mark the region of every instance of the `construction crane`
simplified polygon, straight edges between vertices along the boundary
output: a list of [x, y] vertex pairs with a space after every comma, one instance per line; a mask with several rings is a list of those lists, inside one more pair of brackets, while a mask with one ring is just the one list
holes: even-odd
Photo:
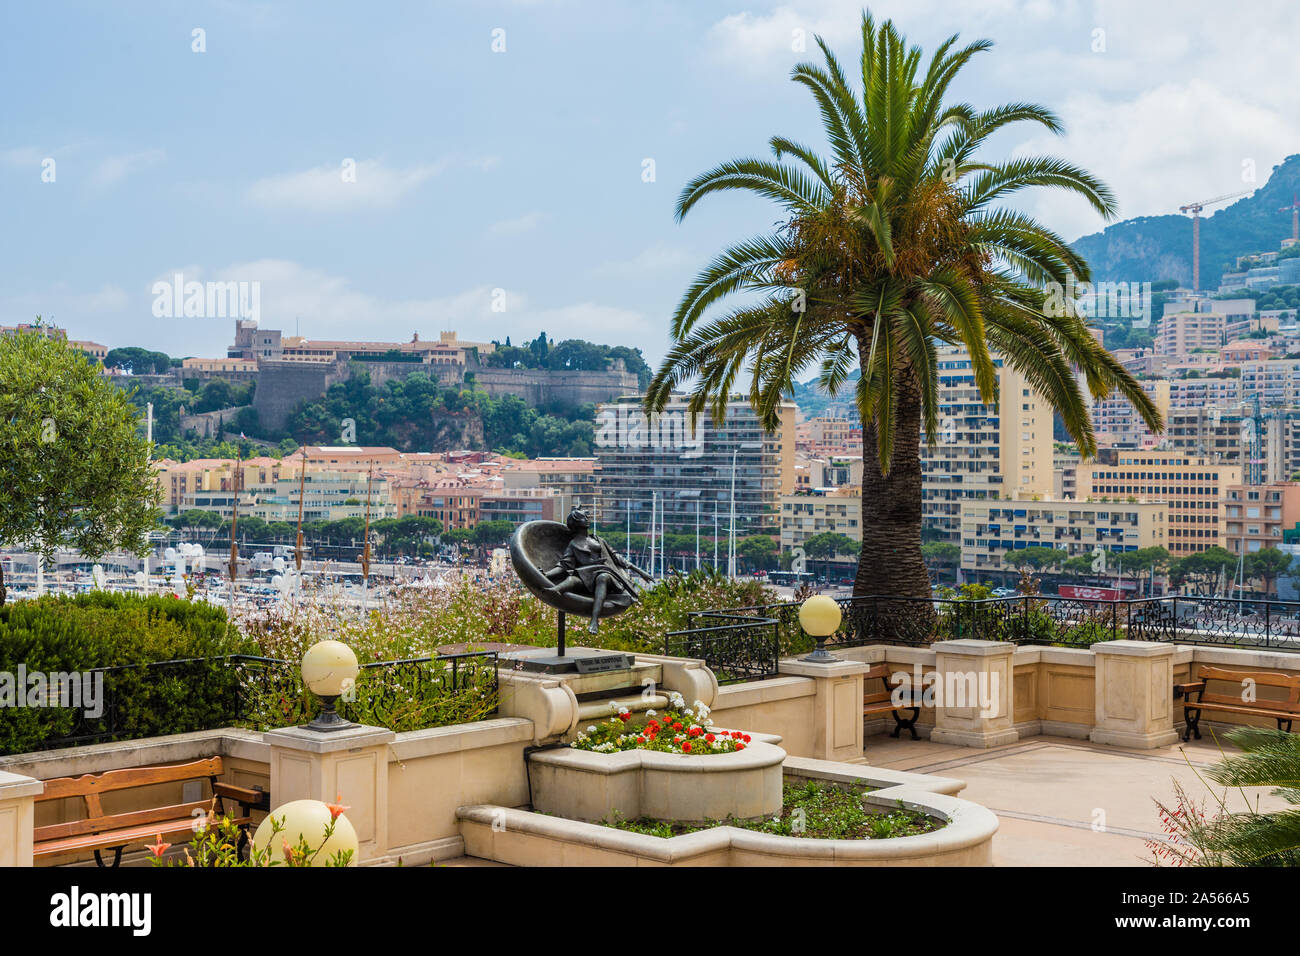
[[1290, 211], [1292, 215], [1292, 238], [1293, 242], [1300, 241], [1300, 200], [1293, 193], [1293, 200], [1292, 204], [1282, 207], [1278, 210], [1285, 212]]
[[1199, 291], [1199, 273], [1200, 251], [1199, 247], [1200, 213], [1204, 207], [1247, 195], [1252, 191], [1247, 191], [1218, 196], [1210, 199], [1188, 203], [1179, 207], [1179, 211], [1185, 213], [1191, 211], [1193, 222], [1193, 292]]

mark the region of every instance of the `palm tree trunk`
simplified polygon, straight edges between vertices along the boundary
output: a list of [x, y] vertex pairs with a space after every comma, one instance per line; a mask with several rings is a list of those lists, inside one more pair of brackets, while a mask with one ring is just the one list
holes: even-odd
[[875, 423], [863, 422], [863, 469], [861, 511], [862, 543], [853, 595], [881, 595], [927, 599], [931, 596], [929, 576], [921, 553], [922, 480], [920, 459], [921, 407], [919, 388], [914, 375], [905, 371], [900, 376], [894, 445], [888, 475], [881, 474]]

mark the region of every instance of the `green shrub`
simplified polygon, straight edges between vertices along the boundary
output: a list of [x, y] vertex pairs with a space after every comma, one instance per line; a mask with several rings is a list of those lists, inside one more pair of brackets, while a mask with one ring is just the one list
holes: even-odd
[[[0, 674], [17, 675], [21, 666], [29, 673], [62, 674], [103, 670], [103, 702], [112, 701], [116, 709], [97, 719], [83, 719], [83, 710], [51, 707], [6, 707], [0, 725], [0, 753], [26, 752], [41, 747], [48, 738], [111, 733], [117, 739], [185, 732], [211, 726], [231, 706], [235, 678], [220, 660], [202, 660], [252, 649], [228, 623], [222, 608], [165, 597], [144, 597], [96, 592], [74, 597], [50, 596], [0, 607]], [[150, 669], [134, 665], [166, 661], [184, 662]]]

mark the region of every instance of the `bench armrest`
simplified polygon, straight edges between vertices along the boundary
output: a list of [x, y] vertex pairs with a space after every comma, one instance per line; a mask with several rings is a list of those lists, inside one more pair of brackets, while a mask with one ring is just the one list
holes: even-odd
[[1193, 692], [1204, 692], [1207, 683], [1202, 679], [1201, 681], [1179, 683], [1174, 685], [1174, 700], [1179, 699], [1181, 697], [1190, 697]]
[[243, 807], [266, 811], [270, 811], [270, 792], [236, 786], [236, 785], [219, 782], [212, 785], [213, 794], [219, 797], [233, 799]]

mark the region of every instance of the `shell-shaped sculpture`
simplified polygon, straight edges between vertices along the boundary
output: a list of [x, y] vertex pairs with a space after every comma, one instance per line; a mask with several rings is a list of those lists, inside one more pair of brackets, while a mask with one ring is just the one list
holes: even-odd
[[[544, 573], [558, 565], [573, 535], [565, 524], [553, 521], [539, 520], [524, 523], [517, 528], [509, 543], [510, 558], [517, 575], [530, 592], [548, 605], [564, 612], [590, 617], [594, 603], [592, 595], [580, 588], [556, 595], [551, 589], [554, 582]], [[600, 618], [610, 617], [627, 609], [633, 601], [632, 596], [620, 590], [611, 589], [602, 605]]]

